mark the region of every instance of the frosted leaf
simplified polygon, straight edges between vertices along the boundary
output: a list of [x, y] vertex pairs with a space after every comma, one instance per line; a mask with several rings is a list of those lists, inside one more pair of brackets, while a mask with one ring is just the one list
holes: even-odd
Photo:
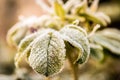
[[26, 18], [22, 20], [17, 23], [8, 31], [7, 36], [7, 41], [9, 44], [9, 45], [17, 47], [18, 46], [20, 42], [25, 36], [37, 31], [39, 29], [41, 29], [39, 18], [35, 17], [31, 16], [33, 17]]
[[33, 39], [37, 37], [37, 34], [33, 34], [31, 35], [30, 35], [26, 37], [22, 40], [21, 41], [21, 42], [18, 47], [18, 51], [15, 57], [15, 64], [18, 68], [19, 65], [19, 62], [22, 60], [25, 55], [29, 54], [31, 46], [32, 46], [32, 41], [35, 40]]
[[68, 42], [73, 46], [79, 49], [78, 56], [78, 58], [74, 61], [81, 64], [87, 61], [90, 51], [89, 41], [88, 43], [88, 41], [86, 32], [81, 28], [78, 26], [72, 25], [68, 25], [66, 26], [62, 29], [60, 30], [60, 34], [61, 33], [64, 40]]
[[106, 29], [105, 29], [101, 31], [97, 32], [97, 33], [106, 37], [110, 39], [112, 39], [116, 40], [120, 42], [120, 37], [119, 33], [120, 35], [120, 30], [112, 28], [110, 28], [112, 29], [108, 28]]
[[119, 54], [120, 54], [120, 41], [109, 38], [104, 36], [100, 34], [97, 34], [92, 37], [92, 38], [95, 43], [96, 41], [96, 43], [101, 45], [105, 48], [114, 53]]
[[59, 33], [54, 31], [55, 32], [50, 32], [42, 35], [35, 39], [34, 43], [31, 49], [30, 56], [28, 58], [29, 63], [32, 68], [37, 72], [46, 76], [49, 76], [54, 74], [60, 71], [63, 66], [63, 63], [65, 59], [65, 47], [64, 42], [61, 38], [60, 34]]
[[27, 36], [23, 39], [21, 41], [19, 45], [18, 46], [18, 51], [15, 57], [15, 64], [18, 68], [19, 64], [23, 58], [24, 57], [29, 55], [30, 53], [31, 48], [33, 44], [35, 38], [44, 33], [47, 33], [53, 31], [52, 29], [48, 29], [44, 30], [45, 29], [42, 30]]

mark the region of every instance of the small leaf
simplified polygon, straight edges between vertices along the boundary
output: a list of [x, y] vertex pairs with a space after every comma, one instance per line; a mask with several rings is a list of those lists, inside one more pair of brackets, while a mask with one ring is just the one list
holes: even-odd
[[87, 61], [90, 51], [89, 42], [88, 41], [86, 32], [81, 28], [79, 27], [81, 26], [70, 25], [65, 26], [62, 30], [61, 28], [60, 32], [61, 33], [64, 40], [68, 42], [74, 47], [75, 47], [79, 50], [78, 55], [78, 57], [75, 61], [75, 62], [83, 64], [81, 63], [83, 63]]
[[59, 1], [55, 0], [54, 5], [54, 10], [57, 16], [61, 17], [63, 20], [65, 16], [65, 11], [61, 4], [57, 2]]
[[54, 74], [60, 71], [63, 66], [63, 65], [65, 58], [65, 47], [64, 42], [61, 38], [60, 34], [59, 33], [54, 31], [55, 32], [50, 32], [39, 36], [39, 37], [35, 39], [34, 43], [31, 49], [30, 56], [28, 58], [29, 63], [32, 68], [37, 72], [46, 76], [49, 76]]

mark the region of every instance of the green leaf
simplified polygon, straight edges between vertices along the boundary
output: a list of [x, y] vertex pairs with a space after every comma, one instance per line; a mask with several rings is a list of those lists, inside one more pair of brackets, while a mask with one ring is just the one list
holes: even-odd
[[30, 54], [28, 58], [29, 63], [32, 68], [37, 72], [46, 76], [49, 76], [59, 72], [63, 66], [63, 65], [65, 58], [65, 46], [64, 42], [61, 37], [59, 33], [54, 31], [55, 32], [51, 32], [43, 34], [36, 38], [32, 47], [31, 50]]
[[56, 15], [63, 19], [65, 18], [65, 11], [61, 4], [57, 2], [59, 1], [55, 0], [54, 3], [54, 10]]
[[94, 59], [100, 62], [104, 59], [104, 53], [103, 55], [104, 51], [103, 53], [103, 47], [97, 44], [91, 44], [90, 46], [91, 50], [90, 48], [91, 55]]
[[78, 53], [78, 58], [74, 61], [81, 64], [87, 61], [90, 51], [89, 41], [88, 43], [88, 41], [86, 32], [79, 26], [73, 25], [68, 25], [66, 26], [60, 30], [60, 32], [62, 35], [63, 39], [71, 44], [71, 45], [79, 50]]

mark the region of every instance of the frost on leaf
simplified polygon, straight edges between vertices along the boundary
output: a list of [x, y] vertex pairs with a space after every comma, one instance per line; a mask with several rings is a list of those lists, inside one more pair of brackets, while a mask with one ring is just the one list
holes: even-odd
[[25, 18], [27, 19], [22, 20], [17, 23], [8, 31], [7, 36], [7, 41], [9, 44], [9, 45], [17, 47], [22, 39], [27, 35], [28, 35], [35, 32], [40, 29], [41, 29], [39, 18], [35, 17], [28, 17], [30, 18]]
[[34, 39], [35, 38], [36, 38], [38, 34], [37, 33], [33, 33], [35, 34], [32, 34], [26, 37], [22, 40], [21, 41], [18, 47], [18, 51], [15, 57], [15, 64], [18, 68], [19, 64], [19, 63], [23, 58], [26, 54], [29, 54], [31, 46], [32, 46], [32, 42]]
[[101, 31], [97, 32], [100, 34], [110, 39], [113, 39], [120, 42], [120, 35], [117, 34], [120, 34], [120, 30], [112, 28], [113, 29], [108, 28], [106, 29], [105, 29]]
[[46, 33], [54, 30], [51, 29], [44, 29], [38, 32], [36, 32], [32, 34], [27, 36], [23, 39], [21, 41], [19, 45], [18, 46], [18, 51], [15, 57], [15, 64], [18, 68], [19, 66], [19, 65], [23, 58], [28, 57], [28, 56], [30, 53], [31, 48], [33, 44], [35, 38], [36, 38], [40, 35], [44, 33]]
[[91, 38], [93, 41], [107, 49], [112, 52], [116, 54], [120, 54], [120, 38], [118, 34], [119, 33], [120, 35], [120, 31], [119, 30], [111, 29], [105, 29], [102, 31], [97, 32], [94, 36], [91, 37]]
[[63, 66], [63, 64], [65, 57], [65, 47], [64, 42], [61, 38], [60, 34], [58, 32], [54, 31], [55, 32], [49, 32], [41, 35], [35, 39], [33, 45], [31, 49], [30, 55], [28, 56], [28, 60], [31, 67], [37, 72], [46, 76], [49, 76], [54, 74], [55, 73], [59, 72]]
[[78, 49], [79, 49], [78, 54], [78, 58], [74, 61], [81, 64], [87, 61], [90, 51], [89, 42], [88, 41], [86, 32], [81, 28], [78, 26], [72, 25], [68, 25], [66, 26], [62, 29], [61, 29], [60, 33], [61, 33], [64, 40], [68, 42], [73, 46]]

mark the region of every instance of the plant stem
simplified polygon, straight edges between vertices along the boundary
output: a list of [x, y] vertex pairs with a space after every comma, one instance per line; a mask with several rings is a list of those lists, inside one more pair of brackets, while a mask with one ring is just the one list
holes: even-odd
[[67, 52], [66, 50], [67, 59], [68, 58], [71, 69], [72, 70], [73, 80], [78, 80], [78, 65], [79, 64], [75, 63], [74, 62], [76, 59], [78, 55], [74, 53], [77, 53], [75, 51], [77, 50], [75, 48], [70, 45], [70, 44], [66, 42], [66, 48]]
[[69, 62], [72, 72], [73, 76], [73, 80], [78, 80], [78, 73], [77, 75], [78, 65], [77, 64], [73, 64], [73, 63], [69, 57]]

